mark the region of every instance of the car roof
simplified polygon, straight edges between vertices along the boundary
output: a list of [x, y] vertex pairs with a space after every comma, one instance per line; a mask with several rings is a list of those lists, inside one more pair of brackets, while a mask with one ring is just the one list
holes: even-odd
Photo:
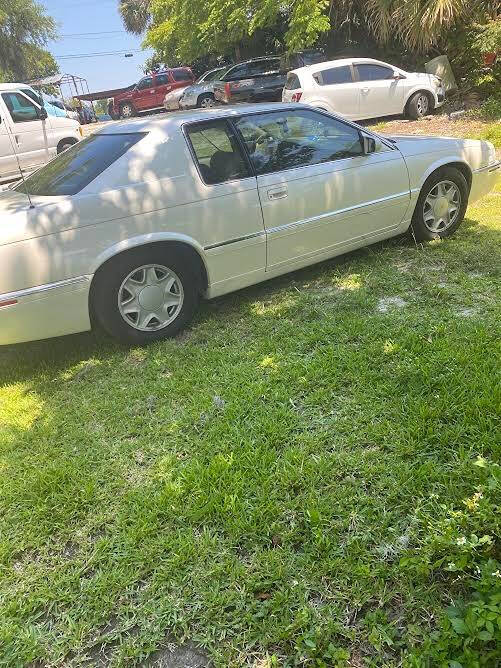
[[9, 90], [23, 88], [28, 88], [32, 90], [35, 90], [29, 84], [23, 83], [0, 83], [0, 90]]
[[367, 57], [368, 58], [359, 57], [354, 58], [342, 58], [329, 61], [325, 61], [318, 63], [316, 63], [291, 70], [292, 73], [314, 72], [327, 67], [336, 67], [345, 66], [353, 64], [375, 64], [392, 68], [399, 69], [388, 63]]
[[196, 109], [170, 112], [155, 116], [115, 122], [101, 129], [97, 134], [148, 132], [156, 130], [167, 130], [171, 128], [177, 128], [187, 123], [224, 118], [258, 112], [296, 110], [301, 108], [312, 109], [306, 105], [297, 104], [271, 103], [245, 104], [240, 104], [205, 109]]

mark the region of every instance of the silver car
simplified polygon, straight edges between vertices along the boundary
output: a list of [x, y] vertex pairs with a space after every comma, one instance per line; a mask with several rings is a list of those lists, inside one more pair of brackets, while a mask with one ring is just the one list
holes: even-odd
[[204, 108], [208, 108], [213, 107], [216, 103], [213, 86], [214, 82], [219, 80], [231, 66], [226, 66], [213, 69], [206, 72], [193, 84], [186, 88], [179, 102], [180, 109], [187, 109], [199, 107]]

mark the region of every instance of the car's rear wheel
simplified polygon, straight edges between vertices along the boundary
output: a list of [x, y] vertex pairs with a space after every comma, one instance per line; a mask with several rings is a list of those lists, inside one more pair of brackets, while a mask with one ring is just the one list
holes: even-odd
[[125, 103], [120, 106], [120, 117], [124, 119], [130, 118], [134, 116], [135, 114], [135, 110], [132, 104], [130, 103]]
[[468, 184], [463, 174], [458, 170], [452, 167], [444, 167], [433, 173], [427, 180], [421, 190], [414, 212], [411, 225], [416, 239], [420, 241], [429, 240], [451, 236], [456, 231], [463, 219], [467, 207], [469, 190]]
[[197, 308], [199, 293], [199, 288], [195, 273], [189, 262], [161, 246], [135, 249], [121, 254], [109, 261], [97, 273], [93, 283], [91, 294], [91, 307], [93, 314], [99, 325], [112, 336], [126, 343], [141, 345], [174, 336], [190, 322]]
[[409, 117], [414, 120], [417, 120], [429, 114], [433, 109], [433, 104], [429, 95], [424, 91], [417, 91], [410, 99], [407, 106], [407, 112]]
[[215, 106], [216, 102], [214, 95], [210, 93], [208, 93], [200, 95], [197, 101], [197, 107], [204, 108], [211, 108]]

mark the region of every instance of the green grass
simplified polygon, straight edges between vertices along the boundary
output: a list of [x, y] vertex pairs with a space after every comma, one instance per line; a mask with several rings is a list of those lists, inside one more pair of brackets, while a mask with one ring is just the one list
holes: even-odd
[[[350, 666], [449, 665], [420, 657], [436, 631], [450, 602], [470, 595], [471, 577], [455, 547], [462, 532], [496, 536], [487, 512], [477, 515], [477, 500], [464, 504], [482, 485], [482, 469], [473, 465], [478, 456], [499, 461], [499, 427], [501, 191], [474, 206], [455, 238], [417, 246], [407, 237], [386, 242], [204, 305], [192, 329], [179, 339], [129, 351], [100, 336], [87, 334], [0, 350], [0, 666], [128, 666], [140, 663], [163, 643], [191, 641], [204, 647], [217, 666]], [[484, 560], [499, 555], [499, 543], [492, 539], [474, 550]], [[451, 545], [442, 562], [437, 537], [441, 526]], [[496, 665], [485, 651], [485, 665]]]

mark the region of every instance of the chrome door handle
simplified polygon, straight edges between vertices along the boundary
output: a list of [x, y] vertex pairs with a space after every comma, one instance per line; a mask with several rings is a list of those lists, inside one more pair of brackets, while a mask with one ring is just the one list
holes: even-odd
[[287, 186], [282, 185], [277, 187], [267, 189], [268, 198], [271, 200], [281, 199], [288, 196], [288, 191]]

